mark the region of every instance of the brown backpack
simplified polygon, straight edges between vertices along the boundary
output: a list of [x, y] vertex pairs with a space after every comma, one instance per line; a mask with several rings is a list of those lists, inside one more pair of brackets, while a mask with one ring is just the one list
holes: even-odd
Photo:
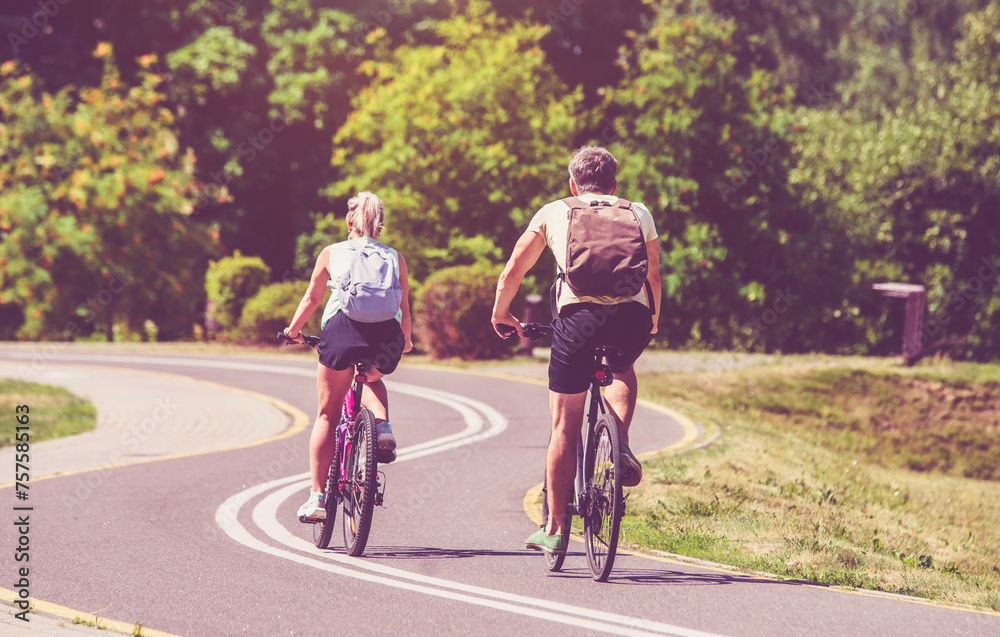
[[629, 201], [620, 198], [614, 203], [603, 201], [585, 202], [575, 196], [562, 200], [569, 206], [568, 219], [566, 270], [559, 273], [559, 278], [566, 283], [577, 296], [604, 297], [633, 297], [646, 287], [651, 312], [655, 311], [647, 280], [649, 266], [644, 235], [637, 215]]

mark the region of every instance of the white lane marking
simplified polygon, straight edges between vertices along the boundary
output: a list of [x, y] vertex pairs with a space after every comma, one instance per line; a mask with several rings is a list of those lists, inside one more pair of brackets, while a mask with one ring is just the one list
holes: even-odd
[[[633, 630], [622, 630], [621, 628], [583, 619], [570, 618], [554, 613], [526, 608], [494, 600], [479, 598], [447, 590], [443, 590], [342, 567], [270, 546], [254, 538], [235, 518], [228, 518], [223, 510], [238, 509], [241, 501], [244, 503], [254, 496], [247, 493], [256, 490], [261, 486], [267, 487], [272, 485], [268, 483], [237, 494], [221, 506], [216, 517], [218, 523], [231, 538], [252, 549], [300, 564], [347, 577], [437, 597], [511, 612], [564, 623], [571, 623], [582, 627], [625, 635], [645, 636], [652, 634]], [[294, 485], [297, 491], [300, 485]]]
[[[427, 586], [457, 591], [461, 594], [451, 598], [466, 601], [465, 595], [477, 595], [487, 599], [474, 598], [474, 603], [569, 625], [625, 635], [674, 635], [680, 637], [706, 637], [710, 634], [650, 620], [622, 615], [514, 594], [423, 575], [383, 565], [366, 562], [316, 548], [313, 544], [295, 536], [277, 520], [277, 511], [280, 505], [295, 493], [301, 491], [307, 484], [303, 482], [279, 488], [261, 500], [253, 509], [252, 516], [255, 525], [273, 539], [290, 548], [348, 566], [415, 583], [410, 589], [420, 593]], [[376, 582], [377, 575], [360, 578]], [[279, 548], [271, 554], [286, 553]], [[519, 604], [510, 609], [509, 604]]]

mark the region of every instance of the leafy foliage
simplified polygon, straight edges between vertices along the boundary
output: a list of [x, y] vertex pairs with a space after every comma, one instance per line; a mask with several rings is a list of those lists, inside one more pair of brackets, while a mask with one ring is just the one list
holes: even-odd
[[249, 62], [256, 53], [256, 47], [239, 39], [230, 27], [212, 27], [189, 44], [170, 53], [166, 59], [177, 81], [177, 85], [191, 92], [191, 100], [200, 105], [205, 105], [209, 91], [225, 94], [230, 94], [239, 87], [242, 75], [246, 70]]
[[334, 196], [349, 196], [366, 189], [382, 197], [387, 209], [386, 241], [403, 252], [416, 279], [444, 266], [502, 259], [495, 246], [509, 250], [526, 219], [562, 181], [580, 94], [568, 92], [546, 63], [538, 43], [547, 29], [527, 22], [509, 23], [493, 14], [484, 1], [474, 0], [465, 12], [437, 25], [438, 45], [401, 46], [383, 60], [362, 64], [372, 81], [353, 101], [354, 109], [334, 139], [333, 162], [344, 174], [329, 190]]
[[417, 298], [415, 333], [421, 347], [426, 347], [434, 359], [455, 358], [470, 360], [504, 357], [512, 352], [512, 344], [500, 339], [493, 330], [490, 320], [496, 282], [503, 267], [484, 264], [467, 266], [455, 266], [443, 269], [431, 275], [424, 283]]
[[127, 86], [120, 77], [107, 44], [101, 44], [93, 54], [104, 60], [105, 70], [100, 87], [65, 88], [54, 95], [40, 90], [34, 75], [11, 60], [0, 66], [0, 237], [0, 303], [20, 307], [24, 322], [17, 331], [17, 337], [58, 339], [85, 336], [102, 326], [109, 341], [114, 323], [120, 319], [130, 332], [142, 332], [145, 319], [155, 319], [163, 338], [176, 338], [189, 332], [197, 309], [197, 294], [193, 295], [213, 244], [207, 230], [187, 222], [197, 195], [194, 154], [181, 148], [174, 131], [175, 115], [164, 107], [158, 74], [141, 73], [139, 86]]
[[[269, 102], [279, 110], [288, 123], [307, 118], [318, 129], [323, 127], [323, 119], [329, 108], [327, 99], [350, 75], [350, 59], [363, 53], [363, 48], [357, 44], [351, 34], [356, 22], [353, 16], [343, 11], [331, 9], [314, 8], [309, 0], [274, 3], [274, 8], [263, 20], [262, 35], [270, 50], [268, 70], [274, 81], [274, 86], [268, 98]], [[346, 106], [341, 99], [339, 106]]]
[[[298, 306], [308, 286], [308, 281], [290, 281], [265, 285], [243, 306], [238, 325], [239, 340], [270, 344], [274, 342], [276, 334], [286, 327]], [[321, 310], [313, 314], [301, 331], [317, 336], [320, 332]]]
[[237, 250], [233, 255], [209, 263], [205, 278], [205, 289], [208, 300], [206, 323], [216, 325], [221, 332], [226, 333], [236, 328], [246, 302], [256, 295], [269, 280], [271, 272], [270, 268], [258, 257], [244, 256]]

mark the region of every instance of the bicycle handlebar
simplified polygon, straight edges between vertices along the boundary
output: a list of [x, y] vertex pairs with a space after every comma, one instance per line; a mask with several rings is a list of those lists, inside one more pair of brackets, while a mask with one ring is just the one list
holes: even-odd
[[[520, 323], [524, 337], [534, 340], [538, 340], [545, 336], [551, 336], [554, 330], [553, 326], [547, 324], [533, 323]], [[516, 335], [516, 330], [511, 326], [502, 323], [497, 325], [497, 330], [501, 333], [504, 340], [508, 340]]]
[[[319, 344], [320, 338], [316, 336], [305, 335], [300, 333], [300, 337], [304, 340], [304, 344], [315, 347]], [[283, 332], [278, 332], [276, 338], [281, 341], [284, 341], [285, 346], [296, 344], [300, 344], [291, 339]]]

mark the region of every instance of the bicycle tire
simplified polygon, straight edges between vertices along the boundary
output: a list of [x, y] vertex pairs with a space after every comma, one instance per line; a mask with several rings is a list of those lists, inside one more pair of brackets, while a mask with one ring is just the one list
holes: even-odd
[[324, 490], [323, 500], [326, 512], [325, 520], [313, 524], [313, 535], [314, 543], [317, 548], [324, 549], [329, 547], [332, 536], [336, 518], [337, 502], [337, 487], [339, 472], [339, 450], [333, 459], [329, 468]]
[[[544, 553], [546, 565], [549, 571], [556, 572], [560, 572], [565, 559], [565, 553], [561, 554], [551, 554], [543, 552]], [[549, 511], [547, 493], [547, 483], [543, 481], [543, 487], [542, 494], [543, 498], [542, 507], [542, 513], [543, 523], [542, 528], [547, 528], [549, 517]], [[566, 528], [568, 529], [572, 518], [569, 514]]]
[[357, 557], [363, 553], [369, 536], [376, 494], [376, 457], [377, 435], [374, 415], [367, 409], [361, 409], [356, 416], [354, 434], [346, 470], [346, 481], [344, 487], [343, 524], [345, 547], [349, 555]]
[[586, 477], [587, 500], [583, 516], [587, 555], [594, 581], [605, 582], [613, 567], [617, 549], [621, 519], [624, 509], [621, 480], [620, 438], [614, 416], [604, 413], [595, 424], [594, 437], [586, 452], [590, 458], [584, 460], [589, 473]]

